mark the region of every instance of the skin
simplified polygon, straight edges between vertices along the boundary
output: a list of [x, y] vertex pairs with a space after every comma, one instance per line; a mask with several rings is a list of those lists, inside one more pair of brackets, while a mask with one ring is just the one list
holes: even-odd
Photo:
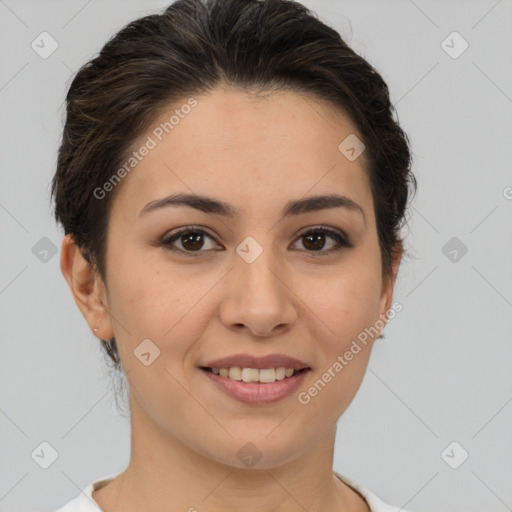
[[[96, 275], [68, 235], [62, 243], [61, 268], [77, 304], [94, 334], [103, 340], [115, 336], [128, 383], [131, 414], [131, 460], [126, 470], [92, 496], [106, 512], [182, 510], [267, 512], [336, 510], [370, 511], [361, 495], [332, 475], [336, 422], [359, 390], [367, 365], [373, 340], [306, 405], [298, 403], [297, 393], [308, 389], [347, 350], [358, 334], [384, 316], [392, 304], [392, 292], [402, 252], [394, 256], [392, 277], [383, 282], [374, 208], [363, 156], [351, 162], [337, 149], [341, 141], [358, 130], [342, 111], [311, 96], [283, 90], [265, 97], [234, 89], [221, 88], [197, 97], [198, 105], [118, 184], [108, 231], [106, 284]], [[197, 366], [213, 359], [237, 353], [264, 355], [278, 352], [303, 360], [312, 368], [298, 392], [278, 402], [261, 406], [243, 404], [218, 391]], [[139, 212], [149, 202], [177, 192], [203, 194], [230, 203], [241, 211], [232, 220], [186, 207], [170, 206], [139, 217]], [[280, 213], [286, 202], [313, 195], [335, 193], [347, 196], [360, 205], [365, 215], [339, 207], [282, 218]], [[200, 226], [213, 238], [205, 237], [199, 258], [171, 251], [159, 243], [169, 232], [191, 225]], [[325, 234], [324, 256], [317, 256], [301, 232], [321, 225], [346, 234], [356, 247], [327, 253], [337, 242]], [[263, 247], [263, 252], [253, 263], [246, 263], [234, 250], [249, 235]], [[160, 350], [160, 356], [146, 367], [132, 352], [148, 337]], [[255, 467], [247, 468], [236, 455], [247, 442], [253, 443], [262, 455]], [[173, 243], [177, 249], [191, 248], [182, 237]], [[138, 149], [151, 130], [133, 145]], [[153, 126], [170, 117], [166, 112]]]

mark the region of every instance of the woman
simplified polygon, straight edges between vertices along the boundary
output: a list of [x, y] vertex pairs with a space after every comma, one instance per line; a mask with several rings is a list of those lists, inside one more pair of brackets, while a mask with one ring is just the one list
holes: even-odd
[[97, 480], [59, 511], [232, 511], [394, 511], [373, 493], [332, 469], [336, 422], [352, 401], [362, 381], [373, 344], [388, 319], [401, 306], [392, 303], [393, 287], [404, 250], [399, 233], [414, 180], [407, 137], [394, 118], [386, 84], [375, 70], [302, 5], [287, 0], [178, 0], [163, 13], [138, 19], [120, 31], [74, 78], [67, 96], [67, 117], [52, 189], [56, 218], [65, 229], [60, 266], [81, 312], [117, 368], [122, 368], [128, 382], [131, 429], [131, 458], [125, 472]]

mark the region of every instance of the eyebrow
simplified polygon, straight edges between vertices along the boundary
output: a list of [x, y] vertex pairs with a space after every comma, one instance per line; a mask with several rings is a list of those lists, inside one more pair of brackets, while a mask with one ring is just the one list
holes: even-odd
[[[179, 193], [168, 196], [164, 198], [152, 201], [145, 205], [139, 214], [139, 218], [144, 215], [155, 210], [172, 206], [187, 206], [198, 210], [208, 214], [215, 214], [230, 218], [238, 216], [239, 210], [233, 206], [225, 202], [205, 196], [194, 194], [183, 194]], [[361, 214], [366, 226], [366, 219], [364, 211], [361, 206], [348, 197], [336, 194], [322, 195], [312, 196], [298, 200], [288, 202], [285, 206], [282, 213], [283, 218], [300, 214], [328, 209], [341, 207]]]

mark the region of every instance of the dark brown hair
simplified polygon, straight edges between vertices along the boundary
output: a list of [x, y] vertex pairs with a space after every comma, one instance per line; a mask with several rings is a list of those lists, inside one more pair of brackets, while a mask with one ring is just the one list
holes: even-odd
[[[366, 148], [364, 155], [374, 203], [384, 280], [391, 275], [392, 252], [404, 249], [398, 232], [404, 223], [410, 185], [416, 192], [416, 181], [411, 171], [411, 158], [408, 139], [396, 120], [387, 85], [377, 71], [347, 45], [336, 31], [320, 21], [315, 14], [299, 3], [289, 0], [177, 0], [161, 14], [148, 15], [129, 24], [108, 41], [97, 56], [81, 68], [73, 79], [66, 97], [67, 115], [51, 192], [55, 199], [55, 218], [72, 237], [86, 258], [106, 283], [105, 253], [110, 210], [118, 187], [101, 199], [97, 198], [94, 191], [108, 181], [125, 160], [134, 143], [170, 103], [191, 95], [205, 93], [222, 84], [242, 89], [266, 91], [284, 89], [311, 94], [322, 100], [326, 100], [349, 115], [361, 134]], [[114, 338], [104, 341], [104, 347], [116, 365], [120, 363]]]

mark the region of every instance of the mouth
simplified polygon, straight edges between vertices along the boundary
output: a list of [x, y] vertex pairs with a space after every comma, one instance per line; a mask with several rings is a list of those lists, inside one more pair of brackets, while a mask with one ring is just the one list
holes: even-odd
[[312, 370], [310, 367], [298, 368], [283, 367], [269, 368], [233, 367], [225, 368], [200, 366], [200, 371], [213, 386], [215, 390], [220, 391], [225, 396], [250, 406], [263, 406], [281, 401], [294, 395]]
[[270, 384], [275, 382], [289, 379], [306, 372], [310, 371], [311, 367], [306, 367], [299, 369], [283, 367], [271, 368], [243, 368], [234, 366], [229, 368], [207, 367], [200, 367], [200, 369], [211, 374], [229, 379], [234, 381], [243, 382], [247, 384]]
[[249, 405], [263, 405], [279, 401], [291, 396], [304, 381], [308, 373], [312, 371], [312, 367], [302, 361], [283, 354], [274, 353], [263, 356], [247, 354], [237, 354], [210, 361], [206, 361], [198, 367], [201, 372], [215, 388], [231, 398]]

